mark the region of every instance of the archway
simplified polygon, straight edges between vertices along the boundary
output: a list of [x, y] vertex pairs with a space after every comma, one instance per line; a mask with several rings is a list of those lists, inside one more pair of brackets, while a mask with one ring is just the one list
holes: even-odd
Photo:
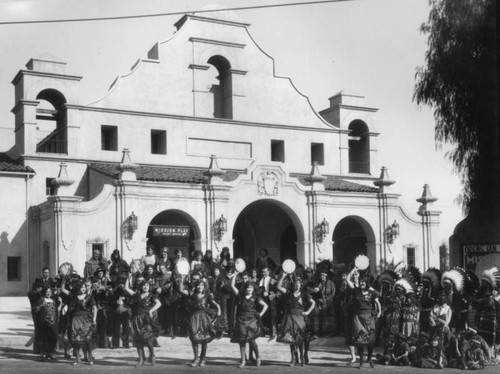
[[191, 260], [193, 252], [195, 251], [195, 241], [200, 237], [198, 228], [194, 220], [190, 216], [183, 212], [178, 210], [166, 210], [156, 215], [151, 221], [147, 230], [147, 244], [154, 244], [156, 255], [162, 247], [166, 246], [170, 248], [169, 255], [173, 256], [174, 250], [178, 249], [182, 250], [183, 256]]
[[375, 265], [375, 253], [370, 253], [368, 250], [368, 244], [374, 242], [374, 233], [368, 223], [359, 217], [350, 216], [342, 219], [336, 226], [333, 233], [333, 262], [336, 264], [343, 265], [350, 269], [353, 265], [356, 257], [361, 254], [366, 255], [370, 258], [371, 263]]
[[233, 250], [235, 258], [243, 258], [250, 265], [255, 265], [259, 248], [266, 248], [269, 252], [269, 256], [278, 264], [282, 263], [285, 259], [292, 259], [296, 260], [300, 257], [297, 246], [297, 240], [303, 237], [303, 231], [299, 221], [294, 212], [287, 206], [279, 202], [272, 200], [259, 200], [248, 205], [239, 215], [235, 223], [233, 231]]

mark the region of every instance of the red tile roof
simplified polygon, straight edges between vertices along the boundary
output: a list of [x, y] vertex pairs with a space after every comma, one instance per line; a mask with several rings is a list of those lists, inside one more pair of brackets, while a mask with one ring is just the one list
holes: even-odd
[[[136, 175], [138, 180], [168, 182], [203, 184], [208, 178], [203, 174], [208, 169], [189, 168], [154, 166], [137, 166]], [[119, 173], [118, 164], [106, 163], [93, 163], [88, 166], [93, 169], [98, 171], [113, 178], [117, 178]], [[243, 172], [231, 171], [227, 171], [220, 177], [227, 182], [235, 180]]]
[[[207, 178], [204, 174], [208, 169], [153, 166], [138, 166], [136, 173], [138, 180], [168, 182], [201, 184], [206, 182]], [[376, 193], [378, 188], [346, 181], [338, 177], [328, 176], [325, 182], [325, 189], [328, 191], [353, 192], [361, 192]], [[113, 178], [117, 178], [119, 173], [118, 164], [114, 163], [93, 163], [88, 166], [93, 169]], [[227, 182], [235, 180], [243, 171], [227, 171], [220, 177]], [[303, 174], [291, 174], [292, 177], [296, 177], [303, 185], [307, 186], [311, 184], [306, 180], [309, 175]]]
[[[378, 192], [378, 188], [374, 187], [347, 181], [341, 178], [333, 176], [326, 176], [325, 185], [325, 190], [329, 191], [350, 192], [365, 192], [374, 193]], [[310, 175], [300, 174], [291, 174], [292, 177], [297, 177], [303, 185], [310, 186], [310, 182], [306, 180]]]
[[5, 153], [0, 153], [0, 171], [14, 172], [25, 173], [34, 173], [34, 171], [31, 167], [22, 165], [23, 164], [19, 161], [14, 160]]

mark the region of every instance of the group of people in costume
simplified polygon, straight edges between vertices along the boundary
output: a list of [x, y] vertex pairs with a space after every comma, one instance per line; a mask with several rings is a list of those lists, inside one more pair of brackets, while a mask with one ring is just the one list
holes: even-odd
[[[442, 272], [435, 268], [430, 268], [422, 273], [418, 268], [409, 266], [400, 271], [386, 270], [370, 283], [370, 277], [363, 275], [367, 281], [363, 283], [362, 273], [354, 269], [348, 276], [346, 289], [350, 289], [352, 301], [345, 303], [347, 309], [351, 308], [354, 317], [351, 321], [353, 336], [347, 335], [347, 344], [361, 347], [368, 346], [368, 361], [373, 367], [373, 361], [385, 365], [410, 366], [439, 369], [446, 367], [468, 370], [480, 369], [490, 364], [495, 364], [500, 341], [500, 299], [498, 289], [500, 285], [500, 267], [496, 266], [483, 271], [481, 280], [474, 272], [457, 267]], [[362, 310], [368, 310], [368, 306], [363, 307], [363, 303], [372, 305], [371, 314], [379, 317], [377, 321], [362, 316]], [[383, 352], [373, 359], [371, 348], [377, 341], [383, 346]], [[362, 303], [358, 300], [362, 289], [369, 290]], [[360, 367], [364, 364], [362, 350], [360, 356]], [[357, 360], [351, 350], [352, 364]]]
[[[155, 351], [160, 333], [175, 338], [181, 336], [190, 338], [193, 354], [192, 366], [206, 366], [208, 343], [226, 336], [240, 347], [240, 368], [252, 362], [259, 367], [262, 361], [256, 339], [265, 336], [290, 346], [290, 366], [309, 364], [309, 343], [334, 325], [327, 335], [343, 333], [351, 356], [350, 365], [356, 364], [358, 352], [360, 367], [377, 363], [388, 365], [411, 365], [437, 368], [446, 366], [472, 368], [480, 357], [478, 367], [484, 366], [492, 356], [492, 349], [499, 340], [498, 325], [499, 302], [497, 284], [500, 280], [500, 269], [495, 268], [484, 272], [482, 283], [471, 273], [456, 267], [443, 273], [433, 267], [422, 274], [417, 268], [409, 267], [400, 272], [385, 270], [376, 277], [371, 276], [367, 256], [358, 256], [355, 267], [348, 273], [338, 274], [330, 261], [323, 261], [313, 270], [288, 259], [278, 266], [269, 256], [263, 247], [255, 264], [251, 266], [242, 259], [233, 260], [227, 247], [214, 259], [211, 252], [194, 251], [189, 262], [179, 248], [172, 252], [166, 246], [157, 251], [149, 244], [144, 257], [128, 263], [122, 259], [118, 250], [114, 250], [108, 261], [98, 249], [87, 262], [81, 276], [69, 263], [62, 264], [57, 275], [52, 278], [48, 268], [43, 269], [42, 278], [36, 279], [29, 293], [35, 330], [33, 349], [44, 360], [52, 360], [57, 347], [77, 365], [84, 361], [94, 364], [94, 348], [136, 348], [138, 356], [137, 366], [156, 363]], [[372, 356], [375, 343], [383, 345], [383, 354]]]

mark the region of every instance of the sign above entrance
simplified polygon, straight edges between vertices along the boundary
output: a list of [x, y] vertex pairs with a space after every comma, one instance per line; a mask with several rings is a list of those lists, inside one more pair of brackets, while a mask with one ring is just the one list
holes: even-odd
[[162, 225], [155, 225], [157, 226], [152, 226], [153, 230], [153, 236], [174, 236], [187, 237], [189, 236], [190, 228], [189, 226], [184, 226]]
[[476, 272], [476, 274], [481, 274], [485, 270], [492, 267], [497, 263], [500, 258], [500, 244], [472, 244], [468, 245], [464, 245], [463, 248], [464, 264], [464, 268], [469, 269]]

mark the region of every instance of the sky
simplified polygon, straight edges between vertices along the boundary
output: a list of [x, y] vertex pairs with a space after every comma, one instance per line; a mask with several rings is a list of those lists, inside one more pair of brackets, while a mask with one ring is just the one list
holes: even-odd
[[[420, 31], [420, 25], [428, 19], [429, 6], [426, 0], [354, 0], [329, 3], [234, 11], [241, 22], [252, 24], [249, 29], [254, 39], [265, 52], [274, 58], [276, 74], [291, 78], [298, 90], [309, 98], [314, 108], [319, 111], [327, 107], [329, 97], [343, 89], [364, 95], [366, 106], [380, 108], [375, 118], [378, 133], [378, 165], [387, 167], [390, 178], [396, 181], [393, 191], [402, 195], [400, 199], [405, 210], [416, 219], [423, 185], [429, 183], [432, 194], [439, 199], [434, 205], [436, 210], [442, 211], [439, 234], [440, 242], [447, 243], [456, 225], [463, 217], [456, 199], [460, 191], [460, 183], [443, 151], [437, 148], [434, 139], [434, 120], [431, 108], [418, 106], [412, 99], [414, 89], [416, 68], [425, 64], [426, 38]], [[169, 38], [175, 30], [173, 25], [182, 15], [120, 20], [32, 24], [0, 25], [0, 152], [8, 150], [14, 142], [14, 116], [10, 111], [14, 105], [14, 88], [10, 82], [32, 57], [51, 56], [67, 63], [68, 73], [83, 76], [80, 90], [80, 104], [88, 104], [103, 96], [116, 77], [129, 71], [138, 58], [145, 58], [149, 49], [157, 42]], [[199, 0], [170, 1], [153, 0], [0, 0], [0, 22], [84, 18], [195, 11], [209, 8], [227, 8], [299, 2], [295, 0], [216, 0], [216, 3]]]

